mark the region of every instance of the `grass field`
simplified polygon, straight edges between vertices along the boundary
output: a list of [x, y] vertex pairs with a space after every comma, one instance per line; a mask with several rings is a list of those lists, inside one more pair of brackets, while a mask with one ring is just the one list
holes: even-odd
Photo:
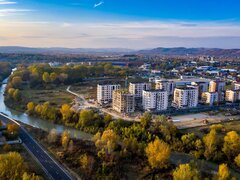
[[53, 89], [49, 90], [39, 89], [27, 89], [22, 91], [23, 95], [29, 100], [32, 101], [37, 104], [43, 103], [49, 101], [51, 104], [52, 105], [56, 107], [61, 107], [61, 105], [66, 103], [69, 104], [73, 101], [74, 97], [74, 96], [66, 92], [66, 90], [67, 86], [60, 86], [62, 87], [57, 87]]

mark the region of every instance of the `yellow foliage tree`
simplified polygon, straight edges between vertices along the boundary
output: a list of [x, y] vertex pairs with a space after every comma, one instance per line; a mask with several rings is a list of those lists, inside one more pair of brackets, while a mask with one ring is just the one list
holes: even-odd
[[33, 114], [35, 109], [35, 104], [33, 102], [29, 102], [27, 105], [27, 111], [29, 114]]
[[198, 173], [197, 169], [191, 167], [190, 164], [180, 164], [177, 168], [173, 173], [173, 179], [176, 180], [198, 180], [199, 178], [199, 171]]
[[70, 136], [69, 132], [65, 130], [62, 135], [61, 141], [62, 145], [63, 146], [65, 150], [69, 147], [68, 146], [70, 140]]
[[230, 172], [228, 167], [227, 164], [223, 164], [219, 165], [219, 167], [217, 177], [218, 175], [218, 180], [226, 180], [230, 178]]
[[105, 130], [102, 135], [99, 133], [96, 134], [93, 139], [94, 139], [96, 147], [100, 150], [104, 150], [106, 154], [110, 155], [116, 148], [119, 142], [119, 137], [113, 130], [109, 129], [110, 130]]
[[36, 175], [33, 173], [34, 174], [29, 174], [25, 172], [22, 177], [22, 180], [42, 180], [42, 178], [41, 177]]
[[224, 142], [223, 151], [229, 159], [232, 159], [237, 156], [240, 152], [240, 137], [237, 132], [233, 131], [229, 132], [228, 132], [226, 136], [224, 138]]
[[80, 160], [79, 160], [81, 168], [89, 173], [92, 171], [94, 163], [95, 162], [93, 157], [86, 155], [88, 154], [84, 154], [80, 156]]
[[236, 165], [240, 168], [240, 154], [235, 158], [234, 162], [235, 160]]
[[168, 166], [168, 163], [171, 151], [169, 145], [163, 141], [156, 138], [153, 142], [149, 143], [145, 150], [146, 152], [147, 158], [148, 156], [148, 161], [150, 165], [153, 169], [160, 169], [164, 168]]
[[7, 130], [9, 134], [13, 134], [16, 135], [19, 131], [19, 126], [16, 124], [8, 124], [7, 126]]
[[69, 121], [72, 116], [72, 113], [71, 106], [67, 104], [63, 104], [60, 110], [60, 113], [61, 111], [63, 121]]
[[0, 157], [0, 179], [17, 179], [23, 175], [26, 169], [26, 166], [23, 159], [19, 153], [15, 152], [11, 152], [7, 154], [1, 154]]

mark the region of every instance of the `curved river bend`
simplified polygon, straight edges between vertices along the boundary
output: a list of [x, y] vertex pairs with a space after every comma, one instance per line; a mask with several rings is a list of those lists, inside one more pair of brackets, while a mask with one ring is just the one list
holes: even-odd
[[[6, 84], [2, 84], [1, 86], [0, 84], [0, 112], [2, 112], [6, 114], [10, 117], [16, 120], [24, 123], [31, 126], [44, 130], [49, 131], [52, 129], [56, 129], [58, 133], [62, 133], [65, 130], [69, 131], [72, 137], [85, 140], [90, 140], [92, 137], [92, 135], [76, 129], [55, 124], [46, 120], [43, 120], [39, 118], [33, 117], [28, 116], [26, 113], [19, 112], [9, 108], [5, 105], [4, 100], [4, 94], [3, 96], [6, 86]], [[7, 79], [3, 81], [6, 83]]]

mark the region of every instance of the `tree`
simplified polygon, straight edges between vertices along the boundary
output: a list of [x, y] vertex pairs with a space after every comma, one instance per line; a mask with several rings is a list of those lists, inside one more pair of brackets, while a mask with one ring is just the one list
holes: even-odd
[[49, 134], [47, 138], [49, 143], [55, 143], [57, 140], [57, 130], [56, 129], [52, 129]]
[[93, 157], [91, 156], [86, 155], [88, 154], [85, 154], [81, 155], [79, 160], [80, 164], [80, 167], [85, 171], [89, 173], [91, 173], [91, 172], [93, 168], [94, 162], [95, 162]]
[[26, 165], [22, 157], [19, 153], [15, 152], [11, 152], [6, 154], [1, 154], [0, 157], [0, 179], [19, 179], [19, 177], [23, 177], [22, 176], [26, 170]]
[[225, 153], [229, 160], [231, 160], [235, 157], [240, 153], [240, 137], [237, 132], [233, 131], [230, 132], [229, 131], [225, 137], [224, 136], [224, 141], [223, 152]]
[[12, 78], [11, 82], [14, 88], [19, 88], [22, 83], [22, 78], [20, 76], [16, 76]]
[[220, 166], [219, 164], [218, 175], [217, 173], [218, 179], [219, 180], [228, 180], [230, 177], [230, 172], [228, 167], [227, 164], [221, 164]]
[[113, 130], [109, 129], [110, 130], [105, 130], [102, 134], [102, 135], [99, 133], [96, 134], [93, 139], [98, 150], [103, 150], [106, 155], [111, 155], [117, 147], [117, 146], [119, 142], [119, 137]]
[[168, 163], [171, 151], [169, 145], [163, 141], [157, 138], [152, 142], [148, 144], [145, 150], [146, 152], [147, 158], [148, 156], [148, 161], [150, 165], [153, 169], [159, 169], [166, 168], [168, 165]]
[[199, 173], [197, 169], [191, 167], [190, 164], [180, 164], [173, 173], [173, 179], [176, 180], [195, 180], [199, 179]]
[[34, 174], [29, 174], [25, 172], [22, 177], [22, 180], [42, 180], [42, 178], [41, 177], [36, 175], [33, 173]]
[[69, 152], [73, 152], [74, 148], [73, 140], [71, 140], [69, 144], [68, 149]]
[[19, 131], [19, 126], [18, 125], [13, 123], [14, 124], [8, 124], [7, 127], [7, 131], [8, 133], [13, 135], [17, 135]]
[[92, 121], [94, 120], [94, 112], [91, 110], [82, 110], [80, 113], [79, 119], [79, 123], [80, 127], [84, 127], [88, 126], [91, 122]]
[[34, 114], [35, 108], [35, 104], [33, 102], [29, 102], [27, 105], [27, 111], [30, 115]]
[[71, 106], [67, 104], [63, 104], [60, 110], [61, 114], [62, 114], [62, 118], [64, 122], [68, 122], [71, 118], [73, 113], [71, 109]]
[[50, 78], [51, 82], [57, 81], [56, 80], [58, 75], [54, 72], [50, 74]]
[[62, 146], [63, 146], [65, 150], [67, 150], [69, 143], [70, 139], [70, 135], [68, 131], [65, 130], [62, 135], [61, 140]]
[[20, 93], [19, 89], [16, 89], [13, 94], [13, 98], [14, 100], [19, 102], [21, 99], [21, 91]]
[[220, 159], [222, 155], [220, 149], [220, 148], [222, 144], [221, 140], [217, 135], [216, 131], [214, 129], [212, 130], [208, 133], [208, 134], [203, 137], [203, 141], [205, 146], [205, 150], [204, 155], [207, 160], [211, 160], [210, 159], [214, 160], [218, 160]]
[[42, 80], [46, 83], [49, 83], [51, 81], [50, 76], [48, 72], [44, 72], [42, 76]]
[[141, 118], [140, 119], [141, 125], [145, 128], [149, 126], [152, 120], [152, 114], [148, 112], [145, 112]]
[[185, 151], [189, 152], [190, 151], [195, 148], [195, 143], [196, 137], [194, 133], [190, 133], [183, 135], [181, 138]]
[[240, 168], [240, 153], [234, 160], [237, 166]]
[[108, 124], [113, 120], [112, 116], [109, 114], [108, 114], [104, 116], [104, 122]]

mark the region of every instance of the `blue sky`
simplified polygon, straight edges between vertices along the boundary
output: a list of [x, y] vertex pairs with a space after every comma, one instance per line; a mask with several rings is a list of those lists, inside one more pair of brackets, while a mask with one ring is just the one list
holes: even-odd
[[237, 0], [102, 0], [4, 0], [0, 0], [0, 45], [16, 45], [40, 47], [84, 47], [88, 48], [113, 47], [124, 47], [137, 49], [159, 47], [175, 47], [179, 46], [192, 47], [209, 47], [232, 48], [240, 48], [240, 10], [239, 12], [240, 2]]

